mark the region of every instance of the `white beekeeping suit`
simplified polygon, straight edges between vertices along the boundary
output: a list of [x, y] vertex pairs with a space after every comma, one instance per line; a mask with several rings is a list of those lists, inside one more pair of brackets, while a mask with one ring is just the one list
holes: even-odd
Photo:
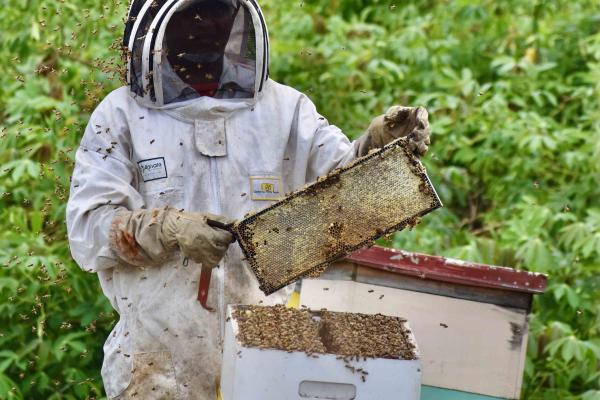
[[[103, 382], [109, 398], [170, 399], [213, 399], [220, 368], [225, 305], [284, 302], [288, 292], [284, 290], [265, 298], [249, 268], [244, 265], [238, 244], [229, 245], [229, 234], [207, 228], [202, 216], [209, 212], [217, 218], [241, 219], [245, 213], [267, 207], [285, 194], [368, 151], [396, 126], [386, 127], [376, 121], [362, 139], [352, 144], [338, 128], [327, 123], [304, 94], [268, 79], [268, 36], [262, 12], [254, 0], [135, 0], [130, 8], [124, 43], [128, 49], [128, 85], [111, 92], [93, 112], [77, 153], [67, 211], [67, 223], [72, 256], [84, 270], [97, 273], [103, 291], [121, 317], [104, 344]], [[208, 301], [217, 311], [212, 313], [201, 307], [197, 299], [200, 264], [215, 268]], [[409, 109], [412, 117], [410, 132], [429, 132], [421, 111]], [[204, 32], [219, 30], [217, 37]]]

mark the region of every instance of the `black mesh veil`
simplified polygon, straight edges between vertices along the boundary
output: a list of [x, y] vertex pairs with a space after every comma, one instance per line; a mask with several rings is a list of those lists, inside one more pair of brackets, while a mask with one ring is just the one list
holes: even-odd
[[159, 70], [164, 104], [192, 99], [201, 95], [210, 95], [217, 98], [253, 98], [256, 75], [256, 43], [254, 29], [250, 12], [235, 0], [223, 1], [205, 0], [185, 3], [175, 10], [164, 28], [160, 66]]
[[129, 46], [129, 41], [133, 28], [138, 17], [139, 16], [146, 1], [142, 0], [132, 0], [129, 7], [127, 18], [125, 22], [125, 26], [123, 40], [123, 46], [125, 49]]
[[124, 40], [128, 48], [128, 82], [133, 93], [159, 105], [166, 105], [205, 96], [226, 99], [254, 98], [257, 76], [257, 52], [260, 47], [263, 73], [267, 57], [265, 44], [257, 45], [256, 23], [260, 20], [261, 38], [266, 37], [266, 30], [257, 3], [244, 0], [149, 0], [144, 3], [133, 1], [126, 24]]
[[145, 2], [139, 1], [134, 1], [131, 6], [127, 22], [125, 27], [124, 44], [128, 49], [128, 75], [127, 79], [132, 92], [141, 97], [145, 94], [144, 82], [143, 75], [143, 52], [145, 40], [148, 36], [148, 32], [155, 18], [163, 8], [167, 0], [153, 0]]

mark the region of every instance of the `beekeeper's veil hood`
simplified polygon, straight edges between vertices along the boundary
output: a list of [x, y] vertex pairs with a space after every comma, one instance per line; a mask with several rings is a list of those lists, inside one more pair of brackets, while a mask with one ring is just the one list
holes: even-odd
[[255, 0], [133, 0], [129, 10], [123, 44], [127, 49], [127, 82], [134, 97], [145, 106], [153, 108], [174, 108], [206, 99], [211, 101], [226, 100], [236, 103], [252, 104], [263, 90], [268, 74], [268, 34], [262, 13]]

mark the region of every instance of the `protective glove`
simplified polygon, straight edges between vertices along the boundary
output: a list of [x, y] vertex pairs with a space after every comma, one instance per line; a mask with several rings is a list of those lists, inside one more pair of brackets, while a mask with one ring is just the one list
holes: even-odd
[[422, 107], [416, 107], [393, 106], [386, 113], [375, 118], [372, 122], [364, 135], [359, 139], [358, 156], [361, 157], [368, 154], [371, 150], [380, 148], [401, 137], [408, 137], [408, 148], [418, 156], [423, 156], [428, 150], [430, 143], [430, 128], [428, 120], [428, 113], [426, 109]]
[[142, 267], [150, 265], [160, 265], [173, 256], [175, 250], [179, 248], [184, 256], [207, 268], [215, 268], [227, 250], [233, 239], [231, 233], [208, 225], [207, 219], [229, 224], [234, 221], [222, 216], [189, 212], [181, 212], [169, 207], [164, 209], [128, 211], [123, 209], [117, 213], [112, 223], [110, 235], [110, 246], [120, 259], [130, 264]]

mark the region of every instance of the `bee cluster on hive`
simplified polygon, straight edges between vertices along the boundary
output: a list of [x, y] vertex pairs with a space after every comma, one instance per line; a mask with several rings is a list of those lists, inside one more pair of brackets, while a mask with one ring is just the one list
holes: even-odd
[[386, 316], [379, 314], [374, 315], [321, 311], [320, 318], [308, 309], [292, 309], [280, 305], [271, 307], [259, 306], [246, 306], [234, 308], [233, 317], [238, 325], [237, 339], [243, 346], [264, 349], [274, 349], [292, 352], [304, 352], [312, 356], [316, 353], [326, 353], [338, 355], [347, 363], [353, 358], [382, 358], [412, 360], [416, 359], [415, 347], [409, 338], [409, 332], [404, 324], [406, 320], [396, 317]]
[[302, 310], [287, 308], [282, 305], [272, 307], [250, 306], [242, 308], [236, 308], [233, 315], [238, 324], [239, 330], [237, 339], [247, 347], [255, 347], [263, 349], [271, 348], [287, 351], [297, 351], [309, 353], [325, 353], [325, 348], [319, 336], [319, 323], [312, 318], [312, 314], [307, 310]]
[[415, 346], [408, 338], [408, 331], [404, 326], [405, 320], [401, 318], [382, 315], [381, 314], [371, 315], [351, 313], [341, 313], [325, 311], [321, 313], [321, 330], [326, 347], [331, 353], [348, 356], [400, 359], [410, 360], [416, 359]]

